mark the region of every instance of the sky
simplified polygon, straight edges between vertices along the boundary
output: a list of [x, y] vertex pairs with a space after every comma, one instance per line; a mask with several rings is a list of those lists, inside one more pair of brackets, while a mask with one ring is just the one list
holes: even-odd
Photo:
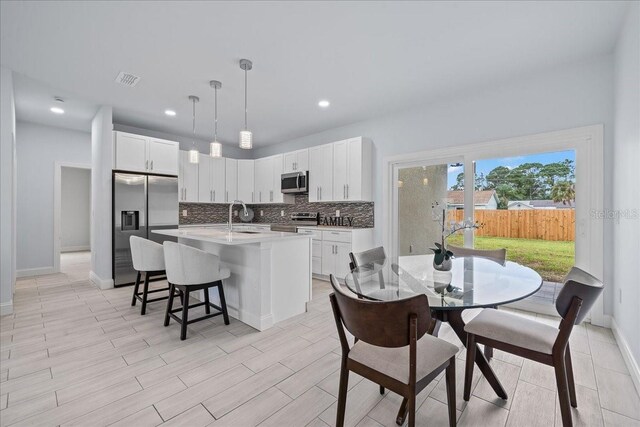
[[[566, 159], [573, 160], [575, 165], [575, 153], [573, 150], [554, 152], [530, 155], [514, 157], [510, 157], [481, 160], [476, 162], [476, 174], [482, 173], [486, 176], [493, 169], [498, 166], [505, 166], [511, 169], [516, 167], [524, 163], [529, 163], [536, 162], [544, 164], [558, 162]], [[463, 171], [463, 166], [449, 166], [448, 171], [448, 184], [449, 188], [456, 183], [457, 175]]]

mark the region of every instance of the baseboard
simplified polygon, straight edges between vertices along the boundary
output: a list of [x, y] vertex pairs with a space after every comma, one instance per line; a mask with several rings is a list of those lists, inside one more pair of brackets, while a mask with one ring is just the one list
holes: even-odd
[[79, 246], [70, 246], [61, 248], [61, 253], [74, 252], [85, 251], [89, 251], [91, 246], [87, 245], [81, 245]]
[[611, 328], [619, 347], [626, 365], [630, 374], [637, 391], [640, 395], [640, 368], [632, 353], [628, 343], [618, 326], [614, 317], [611, 317]]
[[57, 273], [59, 271], [52, 267], [43, 267], [39, 268], [23, 269], [16, 271], [16, 277], [20, 278], [27, 277], [44, 275]]
[[114, 284], [113, 279], [101, 279], [94, 271], [90, 271], [89, 279], [95, 286], [102, 290], [114, 288]]
[[13, 314], [13, 299], [9, 301], [4, 303], [0, 303], [0, 316], [3, 316]]

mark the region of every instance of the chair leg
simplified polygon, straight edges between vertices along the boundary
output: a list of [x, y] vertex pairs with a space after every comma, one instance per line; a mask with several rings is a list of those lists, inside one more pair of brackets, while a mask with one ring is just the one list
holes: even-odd
[[572, 419], [571, 410], [568, 387], [564, 354], [553, 354], [553, 360], [555, 373], [559, 400], [563, 427], [572, 427]]
[[415, 427], [416, 411], [416, 401], [415, 390], [413, 390], [408, 398], [407, 408], [408, 414], [409, 419], [408, 424], [409, 427]]
[[133, 294], [131, 306], [135, 306], [137, 301], [137, 297], [136, 299], [139, 290], [139, 286], [141, 278], [141, 274], [138, 270], [137, 274], [133, 292]]
[[184, 306], [185, 302], [184, 301], [184, 295], [182, 291], [183, 290], [178, 290], [178, 295], [180, 299], [181, 305], [182, 306]]
[[219, 292], [219, 296], [224, 320], [225, 325], [230, 325], [226, 301], [223, 288], [222, 281], [220, 281], [220, 283], [218, 287]]
[[147, 272], [146, 271], [145, 276], [142, 299], [141, 311], [141, 315], [145, 315], [146, 313], [147, 297], [148, 293], [149, 281], [149, 273]]
[[173, 308], [173, 302], [175, 294], [175, 287], [173, 284], [169, 283], [169, 297], [167, 303], [165, 315], [164, 324], [165, 327], [169, 325], [170, 319], [169, 313]]
[[[447, 402], [448, 406], [449, 426], [451, 427], [455, 427], [456, 423], [456, 397], [455, 360], [455, 356], [451, 358], [445, 374], [446, 380]], [[465, 377], [465, 390], [467, 381]]]
[[493, 355], [493, 348], [486, 345], [484, 347], [484, 353], [485, 357], [489, 362]]
[[405, 421], [407, 416], [407, 412], [408, 398], [404, 397], [403, 398], [396, 420], [396, 424], [400, 426], [402, 426], [403, 425]]
[[570, 401], [572, 407], [577, 408], [577, 402], [575, 386], [573, 373], [571, 356], [569, 346], [567, 343], [565, 354], [565, 362], [567, 378], [569, 391]]
[[189, 291], [185, 289], [182, 290], [184, 297], [184, 303], [182, 307], [182, 315], [181, 332], [180, 339], [185, 341], [187, 333], [188, 314], [189, 298]]
[[203, 292], [204, 292], [205, 312], [206, 314], [210, 314], [211, 310], [210, 303], [209, 289], [204, 289]]
[[338, 402], [336, 418], [336, 427], [343, 427], [345, 415], [347, 394], [348, 390], [348, 385], [349, 371], [347, 367], [347, 362], [345, 358], [343, 358], [341, 366], [339, 389]]
[[465, 401], [469, 401], [470, 397], [474, 366], [476, 345], [475, 344], [475, 336], [472, 334], [467, 334], [467, 345], [466, 365], [464, 387], [464, 392], [463, 397]]
[[385, 391], [385, 387], [384, 386], [380, 386], [379, 389], [381, 395], [384, 395]]

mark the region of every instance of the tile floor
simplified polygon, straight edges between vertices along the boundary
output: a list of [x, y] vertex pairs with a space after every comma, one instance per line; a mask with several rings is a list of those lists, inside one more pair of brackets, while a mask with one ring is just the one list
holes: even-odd
[[[86, 253], [64, 254], [63, 273], [18, 280], [15, 298], [15, 315], [2, 317], [0, 333], [0, 425], [152, 426], [158, 425], [187, 426], [334, 426], [340, 352], [328, 299], [329, 287], [325, 282], [314, 281], [314, 298], [309, 307], [309, 312], [260, 333], [236, 320], [226, 327], [220, 318], [191, 325], [187, 341], [179, 341], [179, 328], [174, 322], [167, 328], [162, 327], [163, 303], [152, 304], [147, 315], [141, 318], [138, 307], [130, 307], [132, 288], [99, 291], [88, 282], [88, 257]], [[498, 399], [481, 376], [475, 377], [473, 396], [467, 404], [461, 399], [464, 351], [460, 353], [457, 368], [459, 425], [502, 426], [560, 426], [553, 369], [497, 351], [492, 364], [511, 398], [505, 401]], [[640, 426], [640, 401], [610, 330], [581, 324], [571, 338], [579, 408], [574, 411], [574, 425]], [[377, 385], [352, 374], [347, 405], [347, 426], [393, 426], [400, 398], [390, 392], [381, 397]], [[418, 425], [447, 426], [445, 383], [435, 381], [419, 395]], [[450, 329], [443, 327], [440, 336], [462, 347]], [[556, 318], [519, 312], [555, 325]]]

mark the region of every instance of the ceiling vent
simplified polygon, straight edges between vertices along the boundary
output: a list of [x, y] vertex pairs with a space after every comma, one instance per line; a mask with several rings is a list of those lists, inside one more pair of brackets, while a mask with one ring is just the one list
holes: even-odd
[[116, 82], [125, 86], [132, 87], [136, 86], [140, 79], [140, 77], [132, 74], [124, 72], [120, 72], [116, 78], [115, 80]]

